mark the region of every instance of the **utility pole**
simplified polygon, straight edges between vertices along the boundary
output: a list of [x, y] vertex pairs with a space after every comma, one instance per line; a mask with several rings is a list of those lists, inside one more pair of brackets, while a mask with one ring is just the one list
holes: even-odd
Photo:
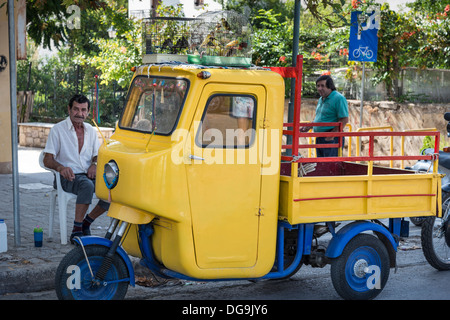
[[19, 194], [19, 185], [18, 162], [18, 141], [17, 108], [17, 87], [16, 64], [16, 52], [15, 29], [14, 4], [14, 0], [8, 0], [8, 22], [9, 44], [9, 57], [10, 61], [9, 65], [10, 77], [10, 94], [11, 116], [11, 137], [12, 159], [13, 197], [14, 223], [14, 231], [15, 245], [18, 246], [21, 244], [20, 233], [20, 217]]

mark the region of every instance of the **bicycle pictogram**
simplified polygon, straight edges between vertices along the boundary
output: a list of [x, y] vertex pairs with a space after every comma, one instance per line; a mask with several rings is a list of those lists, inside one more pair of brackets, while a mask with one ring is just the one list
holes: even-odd
[[362, 56], [368, 59], [370, 59], [372, 58], [374, 54], [372, 50], [369, 49], [369, 46], [359, 46], [359, 48], [355, 49], [353, 52], [353, 57], [355, 58], [359, 58], [362, 53]]

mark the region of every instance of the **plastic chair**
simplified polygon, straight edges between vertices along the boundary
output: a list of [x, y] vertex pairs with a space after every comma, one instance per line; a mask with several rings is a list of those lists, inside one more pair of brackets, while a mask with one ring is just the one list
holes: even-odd
[[[49, 238], [53, 238], [53, 230], [54, 216], [56, 204], [56, 198], [58, 201], [59, 216], [60, 226], [60, 232], [61, 244], [67, 244], [67, 209], [69, 201], [77, 198], [78, 197], [74, 194], [66, 192], [62, 189], [60, 178], [60, 174], [55, 170], [45, 167], [43, 162], [44, 156], [44, 152], [42, 151], [39, 157], [39, 162], [40, 166], [46, 170], [51, 171], [54, 175], [56, 180], [56, 184], [57, 188], [52, 190], [50, 194], [50, 204], [49, 227]], [[91, 204], [88, 210], [88, 212], [91, 210], [93, 205]], [[93, 200], [96, 199], [95, 194]]]

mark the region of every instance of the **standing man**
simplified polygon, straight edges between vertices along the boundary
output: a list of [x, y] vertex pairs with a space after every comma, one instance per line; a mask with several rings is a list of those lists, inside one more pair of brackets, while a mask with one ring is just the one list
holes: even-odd
[[90, 224], [98, 217], [109, 209], [109, 204], [101, 199], [93, 210], [87, 216], [86, 213], [92, 200], [95, 189], [95, 184], [97, 156], [100, 145], [96, 130], [89, 124], [84, 122], [89, 114], [90, 104], [88, 98], [82, 95], [75, 95], [69, 100], [68, 110], [69, 116], [64, 120], [54, 125], [50, 132], [44, 151], [44, 165], [59, 172], [61, 177], [61, 184], [64, 191], [77, 195], [74, 225], [70, 239], [72, 244], [74, 236], [90, 235]]
[[[332, 78], [328, 75], [323, 75], [316, 80], [316, 87], [320, 97], [316, 110], [316, 113], [313, 122], [338, 122], [342, 123], [342, 127], [343, 129], [348, 122], [348, 104], [346, 98], [337, 91]], [[338, 156], [338, 148], [317, 148], [316, 151], [318, 157], [334, 157]], [[316, 137], [316, 144], [335, 144], [339, 143], [339, 137]], [[330, 127], [317, 126], [312, 128], [314, 128], [314, 132], [339, 132], [339, 127], [330, 126]], [[309, 131], [310, 127], [302, 127], [300, 131], [305, 132]], [[344, 140], [342, 144], [344, 146]]]

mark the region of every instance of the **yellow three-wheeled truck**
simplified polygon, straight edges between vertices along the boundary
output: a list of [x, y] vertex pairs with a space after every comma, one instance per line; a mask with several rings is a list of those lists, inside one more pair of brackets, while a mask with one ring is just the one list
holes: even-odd
[[[416, 174], [412, 171], [378, 166], [373, 162], [380, 160], [432, 159], [432, 156], [377, 156], [374, 152], [375, 136], [433, 136], [439, 147], [439, 132], [349, 132], [301, 133], [299, 128], [305, 124], [300, 122], [301, 60], [299, 56], [296, 67], [278, 68], [226, 68], [180, 63], [147, 64], [136, 68], [124, 109], [114, 133], [102, 146], [99, 152], [96, 191], [98, 197], [112, 202], [108, 215], [113, 220], [105, 237], [90, 236], [77, 238], [78, 245], [62, 261], [57, 271], [56, 287], [60, 299], [112, 299], [124, 297], [129, 284], [135, 285], [134, 272], [129, 255], [141, 258], [141, 263], [160, 277], [197, 280], [266, 279], [286, 278], [297, 272], [303, 263], [319, 268], [331, 263], [331, 280], [338, 294], [347, 299], [371, 299], [379, 294], [387, 281], [390, 269], [396, 267], [396, 252], [401, 232], [407, 225], [403, 218], [407, 217], [440, 215], [441, 201], [440, 175], [435, 164], [433, 172]], [[323, 158], [301, 157], [299, 150], [322, 146], [301, 144], [302, 137], [337, 136], [368, 137], [370, 147], [368, 156]], [[285, 93], [283, 77], [296, 79], [296, 93], [294, 119], [292, 123], [283, 123]], [[74, 265], [79, 267], [80, 286], [68, 285], [72, 270]], [[291, 135], [292, 143], [286, 144], [283, 137]]]

